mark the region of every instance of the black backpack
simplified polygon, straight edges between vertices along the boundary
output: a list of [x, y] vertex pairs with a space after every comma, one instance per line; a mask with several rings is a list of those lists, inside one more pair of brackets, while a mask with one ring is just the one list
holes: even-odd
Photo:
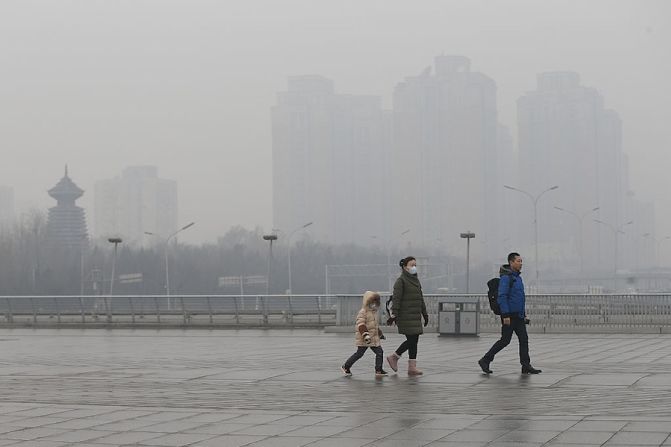
[[[487, 282], [488, 290], [487, 294], [489, 302], [490, 309], [497, 315], [501, 315], [501, 311], [498, 302], [498, 291], [500, 280], [499, 276], [491, 279]], [[514, 282], [514, 277], [513, 279], [511, 275], [511, 279], [509, 282], [509, 294]]]

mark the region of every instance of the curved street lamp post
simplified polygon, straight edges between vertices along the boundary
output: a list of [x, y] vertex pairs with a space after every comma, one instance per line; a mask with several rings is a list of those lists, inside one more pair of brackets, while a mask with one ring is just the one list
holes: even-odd
[[660, 266], [660, 257], [659, 253], [661, 248], [661, 245], [667, 240], [671, 239], [671, 236], [665, 236], [661, 238], [655, 238], [650, 232], [643, 234], [642, 236], [647, 238], [651, 238], [654, 244], [655, 244], [654, 248], [655, 252], [654, 254], [656, 258], [655, 262], [659, 268]]
[[[375, 235], [371, 235], [370, 238], [378, 240], [382, 240], [385, 246], [386, 256], [386, 266], [387, 278], [389, 293], [393, 293], [393, 287], [392, 274], [390, 269], [391, 265], [391, 243], [387, 239], [383, 239]], [[400, 242], [404, 235], [408, 234], [412, 230], [407, 229], [399, 233], [398, 241]]]
[[618, 245], [619, 239], [618, 234], [624, 234], [626, 233], [622, 230], [625, 226], [633, 224], [635, 221], [631, 220], [617, 227], [616, 227], [611, 224], [601, 220], [597, 219], [592, 219], [596, 222], [608, 228], [613, 232], [614, 238], [614, 275], [615, 279], [617, 278], [618, 262]]
[[579, 246], [580, 268], [580, 273], [582, 277], [584, 274], [584, 262], [583, 239], [583, 219], [588, 215], [599, 210], [601, 207], [595, 207], [588, 211], [582, 214], [578, 214], [570, 210], [555, 206], [555, 209], [569, 214], [573, 216], [578, 220], [579, 226]]
[[294, 234], [298, 231], [307, 228], [314, 223], [311, 221], [291, 231], [287, 237], [288, 251], [288, 266], [289, 282], [288, 293], [291, 294], [293, 293], [292, 280], [292, 275], [291, 252], [291, 239]]
[[536, 287], [540, 290], [539, 275], [539, 269], [538, 246], [538, 232], [537, 209], [537, 205], [540, 198], [546, 193], [550, 191], [558, 189], [560, 187], [557, 185], [548, 188], [544, 190], [540, 193], [538, 195], [534, 196], [528, 192], [512, 186], [507, 185], [503, 185], [504, 188], [519, 192], [527, 196], [531, 199], [533, 205], [534, 213], [534, 223], [535, 255], [535, 277]]
[[[183, 231], [193, 226], [196, 222], [191, 222], [174, 232], [169, 235], [165, 238], [164, 245], [164, 254], [165, 276], [165, 286], [166, 296], [170, 296], [171, 292], [170, 286], [169, 265], [168, 251], [169, 245], [170, 240], [174, 238], [178, 234]], [[160, 236], [154, 232], [145, 231], [144, 234], [155, 236]], [[172, 307], [169, 299], [168, 304], [169, 309]]]

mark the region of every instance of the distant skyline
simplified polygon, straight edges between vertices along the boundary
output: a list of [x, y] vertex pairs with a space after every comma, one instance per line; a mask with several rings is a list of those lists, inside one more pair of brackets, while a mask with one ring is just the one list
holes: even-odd
[[120, 236], [127, 243], [133, 245], [153, 245], [170, 236], [178, 227], [178, 184], [175, 180], [162, 178], [156, 166], [126, 166], [121, 173], [113, 178], [96, 181], [94, 192], [94, 209], [92, 213], [93, 233], [97, 240]]
[[327, 3], [306, 0], [237, 2], [152, 0], [84, 2], [33, 0], [10, 0], [0, 3], [0, 55], [4, 63], [0, 91], [0, 184], [13, 187], [16, 215], [33, 207], [45, 211], [55, 204], [46, 193], [62, 175], [64, 164], [69, 164], [71, 178], [86, 192], [77, 203], [93, 216], [94, 182], [115, 176], [129, 165], [157, 165], [161, 176], [179, 182], [180, 224], [196, 221], [199, 226], [181, 237], [182, 242], [212, 242], [234, 225], [272, 227], [271, 107], [291, 76], [318, 74], [333, 80], [338, 94], [379, 95], [384, 108], [389, 110], [395, 86], [409, 76], [416, 76], [440, 54], [462, 55], [470, 58], [473, 70], [485, 73], [497, 83], [498, 116], [517, 142], [516, 101], [535, 87], [537, 74], [550, 71], [574, 71], [580, 75], [582, 85], [597, 89], [605, 98], [605, 106], [618, 112], [623, 122], [623, 152], [629, 157], [630, 185], [637, 195], [655, 203], [659, 238], [671, 227], [671, 200], [664, 185], [670, 161], [671, 133], [667, 121], [671, 95], [671, 3], [664, 1], [447, 1], [431, 0], [416, 4], [399, 1], [356, 2], [351, 0]]

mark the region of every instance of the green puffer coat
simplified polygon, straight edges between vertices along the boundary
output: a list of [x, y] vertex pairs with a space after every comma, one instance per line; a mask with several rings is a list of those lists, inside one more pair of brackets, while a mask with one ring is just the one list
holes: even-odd
[[427, 313], [420, 282], [417, 276], [409, 273], [404, 269], [396, 281], [393, 288], [392, 309], [393, 314], [397, 317], [396, 322], [399, 334], [410, 335], [423, 334], [422, 315]]

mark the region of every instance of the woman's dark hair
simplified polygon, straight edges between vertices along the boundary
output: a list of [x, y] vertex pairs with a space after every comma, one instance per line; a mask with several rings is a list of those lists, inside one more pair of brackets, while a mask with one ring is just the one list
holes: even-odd
[[415, 260], [416, 260], [416, 258], [412, 256], [409, 256], [404, 258], [399, 261], [399, 266], [400, 266], [402, 270], [410, 261]]

